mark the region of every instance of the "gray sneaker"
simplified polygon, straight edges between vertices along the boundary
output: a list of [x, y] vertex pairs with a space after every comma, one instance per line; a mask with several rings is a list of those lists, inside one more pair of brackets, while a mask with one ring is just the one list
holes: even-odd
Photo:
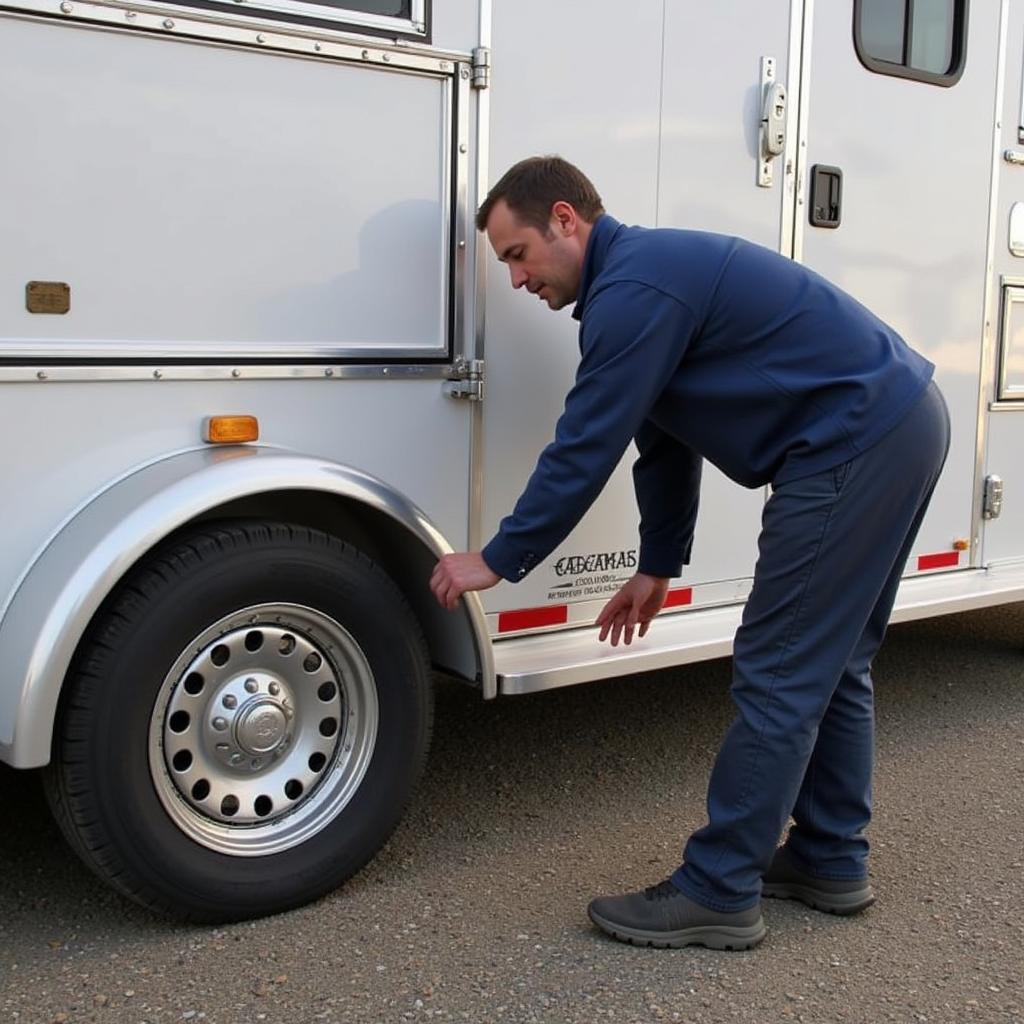
[[858, 913], [871, 905], [876, 898], [867, 879], [838, 880], [816, 877], [800, 869], [787, 849], [783, 847], [777, 850], [772, 862], [763, 879], [762, 896], [768, 898], [795, 899], [816, 910], [839, 915], [850, 915]]
[[699, 945], [718, 950], [747, 950], [759, 944], [767, 933], [759, 905], [740, 912], [722, 913], [707, 909], [686, 897], [669, 879], [644, 891], [620, 896], [600, 897], [590, 903], [588, 913], [592, 921], [601, 929], [618, 940], [636, 945], [661, 948]]

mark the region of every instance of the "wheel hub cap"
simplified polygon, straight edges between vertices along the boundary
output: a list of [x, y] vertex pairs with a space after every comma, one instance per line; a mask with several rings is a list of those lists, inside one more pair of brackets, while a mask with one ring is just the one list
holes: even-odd
[[284, 709], [274, 701], [256, 701], [242, 709], [235, 732], [236, 741], [243, 750], [254, 755], [271, 754], [284, 744], [286, 738], [287, 720]]
[[341, 625], [314, 609], [285, 605], [262, 605], [243, 610], [211, 626], [187, 648], [165, 680], [151, 724], [151, 766], [164, 807], [182, 829], [204, 845], [236, 854], [265, 854], [297, 844], [345, 805], [364, 775], [375, 743], [378, 712], [372, 674], [359, 646]]

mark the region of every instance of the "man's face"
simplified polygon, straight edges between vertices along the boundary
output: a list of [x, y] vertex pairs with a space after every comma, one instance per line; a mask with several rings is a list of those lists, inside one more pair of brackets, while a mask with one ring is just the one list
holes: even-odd
[[503, 200], [499, 200], [491, 210], [487, 223], [487, 235], [498, 259], [509, 267], [512, 286], [517, 289], [523, 287], [543, 300], [555, 311], [574, 302], [578, 295], [589, 225], [580, 220], [570, 203], [554, 203], [547, 232], [542, 232], [535, 227], [523, 224]]

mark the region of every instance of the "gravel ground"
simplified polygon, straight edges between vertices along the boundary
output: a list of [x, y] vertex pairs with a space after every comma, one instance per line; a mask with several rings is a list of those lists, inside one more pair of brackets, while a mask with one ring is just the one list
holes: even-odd
[[603, 938], [584, 916], [589, 897], [657, 882], [675, 868], [683, 836], [703, 822], [704, 788], [717, 743], [731, 716], [727, 660], [491, 704], [452, 684], [440, 684], [434, 745], [423, 786], [403, 823], [379, 857], [341, 891], [303, 910], [256, 922], [214, 929], [159, 921], [100, 886], [67, 849], [47, 817], [36, 777], [0, 768], [0, 864], [0, 1020], [32, 1024], [165, 1024], [185, 1020], [211, 1024], [443, 1021], [649, 1024], [653, 1022], [1024, 1022], [1024, 605], [894, 627], [876, 665], [879, 729], [872, 871], [879, 903], [856, 919], [833, 918], [787, 902], [767, 901], [768, 939], [750, 953], [638, 949]]

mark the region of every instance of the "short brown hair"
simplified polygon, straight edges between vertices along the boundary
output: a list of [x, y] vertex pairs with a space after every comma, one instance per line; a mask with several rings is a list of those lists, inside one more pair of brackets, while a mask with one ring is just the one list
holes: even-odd
[[502, 198], [521, 222], [547, 233], [553, 204], [561, 200], [570, 203], [584, 220], [591, 223], [604, 213], [601, 198], [588, 178], [576, 167], [558, 156], [537, 156], [522, 160], [509, 169], [493, 187], [480, 207], [476, 219], [477, 230], [484, 231], [493, 206]]

